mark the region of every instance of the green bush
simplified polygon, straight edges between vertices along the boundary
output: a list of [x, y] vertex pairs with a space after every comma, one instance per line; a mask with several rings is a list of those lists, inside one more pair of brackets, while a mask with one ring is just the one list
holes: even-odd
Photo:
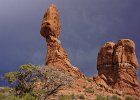
[[15, 86], [15, 90], [19, 92], [16, 92], [16, 95], [24, 95], [26, 93], [32, 92], [33, 88], [34, 88], [34, 84], [37, 80], [39, 78], [38, 76], [40, 75], [39, 70], [39, 68], [31, 64], [27, 64], [20, 66], [20, 67], [19, 71], [15, 72], [10, 72], [5, 74], [5, 79], [13, 85]]
[[73, 96], [71, 95], [61, 95], [58, 100], [73, 100]]
[[97, 95], [96, 98], [96, 100], [108, 100], [107, 97], [101, 95]]
[[126, 95], [125, 100], [135, 100], [133, 97], [127, 96]]
[[26, 94], [20, 99], [23, 100], [40, 100], [38, 99], [37, 98], [32, 96], [28, 94]]
[[121, 100], [121, 98], [117, 97], [119, 96], [113, 95], [110, 100]]
[[112, 97], [108, 96], [97, 95], [96, 98], [96, 100], [123, 100], [115, 95], [111, 96]]
[[18, 97], [11, 95], [13, 94], [0, 93], [0, 100], [40, 100], [28, 94], [23, 95], [25, 96], [20, 97], [16, 96]]
[[6, 100], [6, 97], [4, 93], [0, 93], [0, 100]]
[[[36, 93], [38, 92], [34, 92], [35, 84], [36, 83], [40, 80], [44, 80], [42, 79], [46, 80], [46, 76], [47, 76], [45, 72], [43, 71], [38, 67], [31, 64], [25, 64], [21, 66], [20, 66], [18, 71], [16, 72], [10, 72], [5, 74], [5, 79], [13, 85], [14, 89], [13, 87], [14, 91], [14, 95], [17, 97], [20, 96], [18, 97], [23, 97], [24, 95], [24, 99], [26, 96], [27, 100], [29, 96], [30, 97], [29, 95], [36, 97], [38, 97], [40, 94], [38, 94], [42, 92]], [[47, 92], [43, 92], [42, 94], [45, 93]], [[27, 96], [25, 95], [30, 94]]]

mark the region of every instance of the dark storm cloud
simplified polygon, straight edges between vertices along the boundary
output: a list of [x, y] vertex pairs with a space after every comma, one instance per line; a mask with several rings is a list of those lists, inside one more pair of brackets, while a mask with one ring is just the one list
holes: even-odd
[[45, 40], [41, 37], [39, 33], [42, 17], [45, 11], [50, 4], [53, 3], [57, 5], [61, 14], [62, 28], [61, 39], [63, 47], [65, 47], [71, 59], [73, 64], [78, 67], [87, 75], [91, 75], [96, 74], [96, 62], [97, 54], [99, 49], [105, 42], [110, 41], [117, 41], [122, 38], [130, 38], [135, 41], [136, 45], [137, 56], [140, 63], [140, 55], [138, 51], [140, 51], [139, 38], [140, 30], [139, 25], [140, 27], [140, 19], [139, 21], [140, 15], [140, 1], [136, 0], [77, 0], [19, 0], [1, 0], [0, 3], [0, 56], [1, 54], [0, 63], [1, 71], [5, 72], [11, 70], [17, 69], [17, 65], [18, 66], [25, 63], [44, 64], [45, 60], [46, 52], [46, 44]]

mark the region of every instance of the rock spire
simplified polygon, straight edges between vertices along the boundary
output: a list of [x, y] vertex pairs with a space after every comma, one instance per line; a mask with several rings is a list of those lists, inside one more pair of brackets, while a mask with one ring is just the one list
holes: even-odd
[[46, 64], [47, 66], [54, 67], [60, 69], [61, 69], [72, 75], [80, 77], [84, 77], [84, 76], [80, 71], [80, 70], [72, 65], [68, 56], [64, 48], [63, 48], [59, 39], [61, 30], [61, 26], [60, 15], [57, 8], [53, 3], [52, 6], [51, 4], [46, 12], [45, 11], [44, 17], [42, 21], [42, 23], [40, 32], [42, 36], [46, 39], [47, 43], [47, 47], [48, 51], [47, 49]]

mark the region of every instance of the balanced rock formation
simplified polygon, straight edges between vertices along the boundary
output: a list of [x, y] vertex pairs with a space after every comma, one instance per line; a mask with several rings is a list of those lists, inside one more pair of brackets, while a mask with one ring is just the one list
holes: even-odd
[[44, 18], [43, 18], [40, 32], [42, 36], [46, 39], [47, 43], [47, 50], [48, 48], [47, 52], [46, 61], [46, 65], [50, 67], [55, 67], [55, 68], [64, 70], [66, 72], [71, 74], [72, 75], [76, 76], [81, 77], [83, 78], [84, 76], [80, 71], [80, 70], [72, 65], [68, 56], [64, 48], [63, 48], [59, 39], [61, 30], [61, 26], [60, 15], [57, 8], [53, 3], [48, 9], [44, 16]]
[[[98, 74], [101, 79], [105, 81], [107, 85], [113, 88], [118, 89], [121, 91], [123, 91], [124, 94], [135, 95], [136, 95], [140, 96], [140, 89], [138, 79], [137, 80], [138, 74], [137, 76], [138, 70], [138, 63], [135, 52], [135, 44], [132, 40], [128, 39], [122, 39], [117, 42], [118, 43], [108, 42], [102, 47], [101, 48], [98, 54], [97, 65]], [[103, 75], [106, 78], [102, 78]]]

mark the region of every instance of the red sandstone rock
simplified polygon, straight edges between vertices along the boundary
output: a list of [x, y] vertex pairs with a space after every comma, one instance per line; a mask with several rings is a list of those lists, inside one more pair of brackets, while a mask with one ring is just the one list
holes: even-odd
[[55, 5], [52, 4], [48, 9], [44, 16], [42, 23], [41, 29], [40, 32], [42, 36], [46, 39], [48, 44], [47, 43], [47, 47], [48, 51], [47, 49], [46, 64], [48, 66], [58, 68], [63, 70], [72, 75], [77, 76], [83, 78], [84, 76], [80, 71], [80, 70], [72, 65], [68, 56], [64, 48], [63, 48], [59, 39], [61, 28], [60, 15], [58, 11], [58, 10]]
[[135, 67], [136, 68], [138, 68], [139, 64], [138, 66], [138, 63], [135, 52], [135, 44], [132, 40], [128, 39], [121, 39], [123, 40], [119, 40], [117, 44], [116, 43], [114, 50], [115, 48], [114, 52], [115, 52], [114, 56], [113, 61], [114, 64], [119, 63], [128, 63]]
[[100, 77], [102, 74], [106, 77], [107, 81], [106, 79], [107, 86], [108, 85], [112, 87], [120, 90], [124, 92], [124, 94], [137, 95], [139, 95], [140, 94], [140, 90], [138, 81], [137, 77], [138, 67], [139, 66], [138, 63], [135, 52], [135, 45], [133, 41], [129, 39], [121, 39], [123, 40], [119, 40], [116, 44], [111, 42], [106, 43], [100, 50], [98, 54], [97, 67], [98, 73]]
[[137, 90], [138, 91], [140, 92], [138, 86], [139, 88], [138, 78], [137, 80], [138, 65], [139, 67], [135, 52], [135, 44], [132, 40], [126, 39], [121, 39], [123, 40], [119, 40], [116, 44], [114, 48], [114, 54], [113, 59], [114, 67], [118, 68], [117, 69], [117, 81], [114, 86], [116, 88], [123, 89], [123, 91], [127, 94], [138, 94]]
[[93, 78], [93, 81], [97, 84], [104, 87], [105, 88], [109, 88], [106, 82], [107, 81], [106, 77], [102, 74], [99, 76], [97, 76]]
[[113, 57], [114, 47], [115, 43], [111, 42], [107, 42], [103, 47], [102, 46], [98, 54], [97, 66], [98, 74], [101, 75], [103, 74], [107, 79], [106, 82], [113, 83], [114, 79], [114, 77], [113, 73], [114, 75], [113, 70], [114, 70], [113, 67]]
[[60, 30], [61, 32], [60, 27], [61, 29], [60, 15], [57, 8], [53, 3], [47, 10], [44, 15], [44, 18], [43, 18], [40, 32], [43, 37], [47, 39], [47, 37], [48, 39], [50, 35], [53, 36], [58, 39], [60, 35]]

